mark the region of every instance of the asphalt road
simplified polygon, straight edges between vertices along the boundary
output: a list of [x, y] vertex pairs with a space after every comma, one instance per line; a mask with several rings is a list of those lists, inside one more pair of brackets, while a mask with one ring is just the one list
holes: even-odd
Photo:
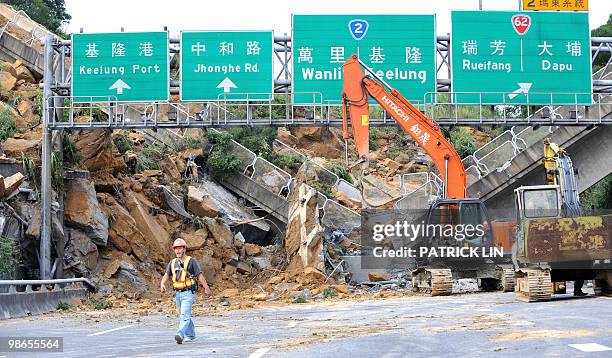
[[64, 352], [40, 354], [24, 353], [0, 353], [0, 357], [142, 357], [188, 356], [193, 357], [352, 357], [405, 357], [510, 356], [533, 357], [549, 356], [578, 357], [612, 357], [612, 298], [598, 297], [573, 298], [568, 295], [546, 303], [523, 303], [515, 301], [513, 293], [476, 293], [439, 297], [413, 296], [395, 299], [362, 301], [358, 302], [338, 301], [313, 304], [298, 304], [277, 308], [215, 312], [195, 317], [198, 340], [177, 346], [173, 339], [177, 318], [158, 315], [104, 320], [104, 316], [96, 322], [82, 316], [74, 317], [56, 314], [0, 321], [0, 336], [61, 336], [64, 340]]

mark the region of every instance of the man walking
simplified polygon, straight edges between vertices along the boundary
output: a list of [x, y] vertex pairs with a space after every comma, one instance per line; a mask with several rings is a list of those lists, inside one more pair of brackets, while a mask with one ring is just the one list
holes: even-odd
[[210, 290], [208, 286], [199, 264], [196, 259], [186, 255], [186, 243], [183, 239], [179, 238], [174, 241], [173, 247], [176, 258], [171, 261], [168, 265], [165, 273], [161, 280], [160, 291], [165, 293], [167, 281], [172, 278], [172, 286], [175, 292], [175, 302], [179, 315], [179, 327], [176, 333], [175, 338], [177, 344], [182, 344], [183, 341], [192, 341], [196, 339], [195, 328], [191, 315], [191, 309], [195, 300], [197, 285], [198, 281], [203, 288], [206, 295], [210, 295]]

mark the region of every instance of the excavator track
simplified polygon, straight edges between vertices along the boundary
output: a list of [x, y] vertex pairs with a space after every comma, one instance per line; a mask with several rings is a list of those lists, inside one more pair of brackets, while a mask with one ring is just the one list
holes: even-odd
[[450, 295], [452, 291], [452, 274], [450, 269], [436, 269], [420, 268], [412, 272], [413, 290], [419, 292], [430, 294], [432, 296], [437, 296]]
[[522, 269], [516, 271], [516, 286], [515, 290], [517, 299], [526, 302], [550, 301], [552, 294], [552, 285], [550, 273], [550, 270], [546, 269]]
[[511, 292], [515, 290], [515, 272], [513, 268], [506, 268], [498, 266], [496, 269], [496, 277], [499, 281], [499, 290], [505, 292]]

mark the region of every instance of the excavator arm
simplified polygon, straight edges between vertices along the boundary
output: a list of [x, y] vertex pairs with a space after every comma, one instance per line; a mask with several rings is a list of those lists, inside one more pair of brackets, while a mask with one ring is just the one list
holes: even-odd
[[395, 89], [387, 90], [383, 85], [372, 79], [365, 76], [362, 66], [365, 67], [359, 60], [356, 55], [352, 55], [343, 65], [344, 78], [342, 98], [343, 106], [343, 136], [346, 141], [349, 135], [348, 130], [348, 118], [350, 118], [354, 137], [359, 156], [367, 158], [369, 147], [369, 136], [368, 131], [369, 109], [368, 99], [371, 95], [402, 128], [407, 133], [424, 149], [434, 162], [445, 183], [445, 198], [466, 198], [466, 174], [462, 161], [455, 149], [444, 137], [438, 125], [422, 113], [407, 100]]

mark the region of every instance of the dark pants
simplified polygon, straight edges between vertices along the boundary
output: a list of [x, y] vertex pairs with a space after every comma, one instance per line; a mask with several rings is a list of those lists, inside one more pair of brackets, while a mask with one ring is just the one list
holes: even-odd
[[577, 293], [582, 292], [582, 288], [584, 284], [584, 280], [576, 280], [574, 283], [574, 293]]

